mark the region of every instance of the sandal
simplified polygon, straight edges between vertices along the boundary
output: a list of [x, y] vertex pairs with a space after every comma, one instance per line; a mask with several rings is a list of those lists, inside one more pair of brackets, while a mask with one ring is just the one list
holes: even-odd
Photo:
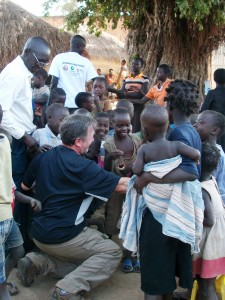
[[134, 264], [133, 266], [134, 272], [139, 273], [140, 273], [140, 261], [137, 259]]
[[19, 289], [18, 288], [15, 284], [11, 282], [7, 282], [7, 285], [8, 291], [11, 297], [12, 296], [13, 296], [19, 293]]
[[130, 273], [133, 272], [133, 267], [131, 259], [127, 259], [129, 258], [123, 260], [123, 262], [122, 271], [126, 273]]

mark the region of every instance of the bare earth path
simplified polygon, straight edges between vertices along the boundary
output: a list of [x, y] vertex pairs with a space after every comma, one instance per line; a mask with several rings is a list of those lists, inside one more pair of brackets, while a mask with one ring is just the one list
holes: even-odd
[[[95, 289], [87, 296], [94, 300], [143, 300], [143, 295], [140, 289], [140, 274], [134, 273], [125, 274], [118, 269], [112, 276], [111, 278]], [[17, 269], [14, 269], [10, 275], [9, 280], [16, 284], [20, 290], [20, 293], [17, 295], [12, 297], [12, 300], [49, 300], [50, 295], [57, 280], [53, 278], [49, 277], [39, 276], [35, 281], [31, 287], [26, 288], [21, 285], [19, 280], [16, 276]]]

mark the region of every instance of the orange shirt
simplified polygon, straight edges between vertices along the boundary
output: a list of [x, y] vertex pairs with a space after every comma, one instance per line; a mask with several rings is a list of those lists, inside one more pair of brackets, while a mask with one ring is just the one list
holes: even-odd
[[[150, 89], [146, 95], [144, 96], [150, 99], [154, 99], [156, 101], [156, 105], [157, 104], [164, 107], [165, 105], [164, 98], [165, 98], [167, 94], [166, 89], [170, 83], [172, 81], [169, 79], [167, 79], [161, 86], [160, 83], [158, 83]], [[159, 87], [160, 85], [160, 89]]]

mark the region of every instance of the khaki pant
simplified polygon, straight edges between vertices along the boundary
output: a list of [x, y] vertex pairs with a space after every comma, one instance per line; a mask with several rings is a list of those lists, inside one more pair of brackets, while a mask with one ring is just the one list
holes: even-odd
[[110, 277], [116, 269], [120, 262], [122, 254], [120, 248], [114, 242], [110, 240], [103, 234], [94, 229], [91, 229], [86, 227], [80, 234], [70, 241], [60, 244], [49, 245], [40, 243], [34, 239], [34, 241], [38, 248], [47, 254], [34, 253], [36, 252], [27, 254], [27, 255], [37, 267], [41, 274], [49, 274], [62, 279], [56, 283], [56, 286], [70, 293], [75, 294], [84, 291], [89, 291]]

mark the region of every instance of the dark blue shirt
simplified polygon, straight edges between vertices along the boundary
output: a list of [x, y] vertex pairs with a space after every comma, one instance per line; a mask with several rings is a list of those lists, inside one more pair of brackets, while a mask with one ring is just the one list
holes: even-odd
[[[189, 146], [193, 147], [201, 152], [201, 140], [199, 135], [195, 129], [191, 124], [192, 123], [185, 123], [185, 124], [177, 126], [174, 127], [170, 132], [168, 138], [168, 140], [173, 141], [179, 141], [184, 143]], [[192, 160], [186, 156], [182, 156], [182, 162], [179, 166], [179, 168], [189, 173], [194, 174], [195, 174], [199, 179], [201, 170], [200, 169], [200, 164], [198, 165]]]
[[31, 187], [36, 179], [36, 198], [42, 202], [42, 212], [33, 214], [32, 233], [33, 238], [44, 244], [58, 244], [66, 242], [75, 237], [82, 231], [86, 224], [84, 215], [92, 201], [94, 196], [104, 201], [108, 199], [114, 190], [120, 178], [119, 177], [100, 168], [96, 163], [81, 156], [72, 150], [60, 145], [52, 149], [45, 153], [38, 155], [31, 163], [25, 175], [23, 182], [27, 187]]

